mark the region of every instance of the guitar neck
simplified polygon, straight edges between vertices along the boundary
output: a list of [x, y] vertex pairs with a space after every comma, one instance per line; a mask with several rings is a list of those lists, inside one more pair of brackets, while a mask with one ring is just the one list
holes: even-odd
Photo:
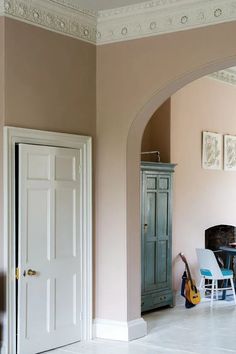
[[185, 264], [187, 272], [188, 277], [191, 283], [192, 286], [193, 284], [193, 283], [190, 270], [188, 263], [184, 255], [180, 253], [181, 258]]
[[193, 283], [190, 270], [188, 265], [187, 260], [185, 263], [188, 276], [191, 283], [192, 286], [193, 284]]

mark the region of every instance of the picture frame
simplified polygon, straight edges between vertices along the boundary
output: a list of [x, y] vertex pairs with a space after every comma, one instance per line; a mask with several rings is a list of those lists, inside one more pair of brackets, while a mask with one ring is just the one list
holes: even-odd
[[227, 171], [236, 171], [236, 136], [230, 135], [224, 135], [224, 170]]
[[222, 151], [222, 135], [223, 134], [204, 131], [202, 135], [202, 167], [205, 169], [218, 170], [222, 169], [222, 160], [223, 156]]

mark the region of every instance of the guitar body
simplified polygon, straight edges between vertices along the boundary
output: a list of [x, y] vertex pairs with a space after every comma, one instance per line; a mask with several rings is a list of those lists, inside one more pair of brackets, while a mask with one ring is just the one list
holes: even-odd
[[197, 305], [201, 300], [200, 293], [197, 288], [195, 284], [194, 280], [192, 280], [192, 285], [190, 279], [187, 279], [185, 286], [185, 295], [189, 302], [190, 302], [195, 305]]
[[183, 253], [181, 253], [179, 254], [186, 266], [187, 276], [187, 277], [185, 285], [185, 296], [189, 302], [193, 304], [193, 305], [197, 305], [201, 300], [200, 293], [197, 288], [194, 280], [192, 279], [190, 270], [186, 259]]

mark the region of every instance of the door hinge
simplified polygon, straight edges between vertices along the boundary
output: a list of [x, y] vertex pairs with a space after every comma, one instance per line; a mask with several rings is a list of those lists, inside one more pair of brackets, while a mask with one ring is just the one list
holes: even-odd
[[16, 280], [19, 280], [20, 276], [20, 270], [18, 266], [15, 271], [15, 276]]

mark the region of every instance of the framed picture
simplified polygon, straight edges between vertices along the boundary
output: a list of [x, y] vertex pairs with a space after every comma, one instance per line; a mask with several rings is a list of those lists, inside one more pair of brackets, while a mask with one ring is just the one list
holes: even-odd
[[224, 135], [224, 170], [229, 171], [236, 171], [236, 136], [228, 135]]
[[215, 133], [209, 132], [203, 132], [202, 144], [202, 166], [204, 169], [208, 169], [219, 170], [222, 168], [222, 134]]

